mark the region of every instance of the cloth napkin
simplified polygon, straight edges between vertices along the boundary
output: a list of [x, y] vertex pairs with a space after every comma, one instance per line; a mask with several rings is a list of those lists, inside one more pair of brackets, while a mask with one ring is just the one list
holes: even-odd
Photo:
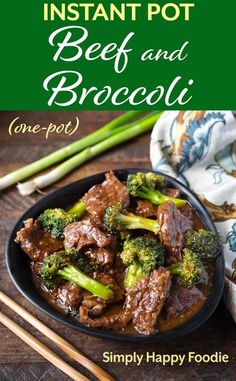
[[226, 266], [226, 286], [224, 298], [230, 312], [236, 323], [236, 122], [233, 113], [229, 111], [165, 111], [154, 127], [151, 138], [150, 151], [151, 162], [154, 170], [158, 170], [175, 177], [195, 192], [211, 214], [214, 220], [222, 241]]

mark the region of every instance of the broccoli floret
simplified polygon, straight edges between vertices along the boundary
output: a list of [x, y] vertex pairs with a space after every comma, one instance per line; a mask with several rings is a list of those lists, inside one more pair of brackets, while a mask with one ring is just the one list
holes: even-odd
[[40, 274], [42, 280], [44, 284], [48, 289], [52, 289], [56, 287], [60, 280], [61, 279], [54, 275], [57, 274], [58, 270], [62, 269], [64, 267], [73, 263], [75, 264], [76, 263], [81, 266], [83, 263], [82, 257], [80, 256], [78, 251], [75, 249], [67, 249], [69, 250], [56, 252], [50, 255], [45, 258], [42, 265]]
[[216, 234], [211, 231], [210, 231], [203, 229], [198, 229], [200, 230], [187, 232], [184, 238], [184, 247], [191, 250], [196, 254], [203, 260], [213, 260], [217, 258], [221, 251], [221, 245], [219, 239]]
[[76, 284], [90, 292], [94, 295], [102, 299], [107, 300], [113, 298], [113, 291], [109, 287], [102, 284], [97, 281], [81, 271], [81, 267], [83, 270], [84, 263], [83, 259], [78, 252], [74, 249], [69, 249], [71, 250], [62, 251], [54, 253], [45, 258], [42, 264], [40, 273], [43, 284], [49, 289], [53, 289], [57, 287], [59, 282], [63, 279], [68, 280]]
[[164, 264], [164, 249], [160, 243], [156, 239], [152, 238], [140, 237], [131, 239], [127, 239], [124, 243], [123, 250], [121, 254], [121, 258], [124, 264], [128, 267], [126, 273], [124, 282], [126, 288], [129, 288], [141, 278], [149, 273], [156, 268]]
[[67, 225], [76, 221], [77, 219], [76, 215], [71, 215], [63, 210], [64, 209], [56, 208], [54, 209], [48, 209], [43, 212], [38, 218], [42, 225], [44, 230], [45, 230], [52, 236], [58, 239], [63, 239], [64, 237], [64, 230]]
[[109, 233], [125, 232], [128, 229], [142, 229], [151, 231], [156, 234], [160, 231], [160, 226], [156, 220], [145, 218], [129, 213], [125, 213], [122, 208], [122, 206], [120, 203], [114, 205], [107, 208], [104, 215], [104, 223]]
[[[161, 175], [158, 175], [152, 172], [144, 173], [139, 172], [138, 175], [144, 180], [142, 180], [148, 188], [156, 189], [160, 190], [164, 187], [165, 183], [165, 177]], [[132, 176], [131, 174], [130, 176]]]
[[142, 267], [139, 263], [134, 261], [131, 265], [129, 265], [126, 271], [124, 281], [124, 285], [126, 289], [129, 289], [131, 287], [147, 274], [145, 272]]
[[85, 205], [82, 200], [80, 201], [72, 207], [68, 212], [60, 208], [48, 209], [43, 212], [38, 218], [42, 225], [44, 230], [45, 230], [52, 236], [58, 239], [64, 240], [64, 230], [67, 225], [74, 222], [79, 220], [85, 211]]
[[164, 249], [162, 245], [154, 238], [140, 237], [135, 238], [131, 238], [126, 240], [123, 245], [123, 250], [121, 254], [121, 258], [124, 264], [127, 266], [129, 265], [135, 260], [141, 263], [146, 273], [150, 273], [153, 269], [164, 264]]
[[165, 180], [161, 180], [162, 176], [156, 175], [152, 173], [147, 174], [139, 172], [135, 174], [130, 174], [127, 179], [127, 187], [129, 192], [132, 196], [148, 200], [154, 204], [158, 205], [162, 204], [166, 201], [171, 201], [177, 206], [175, 207], [180, 207], [184, 206], [187, 202], [186, 200], [180, 199], [173, 197], [168, 196], [164, 194], [158, 190], [163, 182]]
[[176, 276], [177, 282], [182, 285], [189, 287], [191, 287], [195, 284], [201, 280], [202, 274], [203, 269], [201, 260], [200, 260], [198, 255], [191, 251], [187, 249], [183, 249], [183, 260], [180, 262], [178, 262], [167, 267], [167, 268], [170, 272], [172, 275]]

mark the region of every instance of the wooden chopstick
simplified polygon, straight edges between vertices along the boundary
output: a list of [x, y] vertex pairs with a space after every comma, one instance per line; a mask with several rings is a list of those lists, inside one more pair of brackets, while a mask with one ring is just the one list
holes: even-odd
[[[74, 360], [87, 369], [95, 376], [101, 381], [115, 381], [115, 379], [104, 370], [85, 356], [74, 347], [48, 327], [17, 303], [5, 294], [0, 290], [0, 301], [6, 305], [20, 316], [54, 343], [65, 353], [69, 356]], [[81, 375], [84, 378], [76, 379], [77, 380], [81, 380], [87, 381], [88, 379]], [[18, 335], [16, 331], [12, 331], [17, 335]], [[59, 356], [55, 355], [62, 361]], [[20, 326], [16, 326], [18, 327], [24, 330]], [[30, 335], [26, 330], [25, 332]], [[33, 340], [35, 338], [32, 336]], [[43, 344], [38, 341], [38, 343]]]
[[14, 333], [41, 355], [67, 375], [74, 381], [89, 381], [89, 379], [76, 370], [59, 357], [58, 355], [48, 348], [41, 342], [20, 326], [0, 311], [0, 322]]

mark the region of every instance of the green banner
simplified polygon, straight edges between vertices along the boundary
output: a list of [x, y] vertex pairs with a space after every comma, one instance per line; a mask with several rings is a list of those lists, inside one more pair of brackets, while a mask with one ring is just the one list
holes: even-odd
[[236, 4], [235, 0], [229, 0], [224, 3], [213, 0], [195, 0], [187, 2], [161, 0], [156, 2], [118, 1], [89, 1], [82, 3], [69, 1], [14, 0], [1, 2], [1, 74], [0, 109], [4, 110], [99, 109], [235, 109], [236, 78], [235, 73], [235, 24]]

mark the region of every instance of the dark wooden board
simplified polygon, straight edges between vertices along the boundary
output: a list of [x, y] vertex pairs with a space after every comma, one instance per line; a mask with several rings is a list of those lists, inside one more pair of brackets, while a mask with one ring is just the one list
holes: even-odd
[[[205, 324], [196, 331], [184, 337], [165, 343], [142, 345], [114, 342], [90, 337], [67, 328], [49, 318], [26, 301], [17, 291], [9, 278], [6, 268], [4, 254], [6, 240], [15, 222], [26, 209], [42, 197], [38, 194], [23, 198], [14, 187], [0, 194], [0, 279], [1, 289], [25, 307], [50, 327], [76, 346], [88, 356], [109, 371], [120, 381], [154, 381], [177, 380], [230, 381], [235, 379], [236, 332], [234, 323], [222, 302], [213, 315]], [[106, 122], [112, 119], [118, 113], [112, 112], [89, 112], [1, 112], [0, 119], [0, 176], [55, 150], [96, 129]], [[4, 327], [0, 325], [0, 381], [68, 380], [68, 378], [48, 363]], [[91, 161], [67, 176], [61, 181], [45, 191], [47, 193], [66, 184], [94, 173], [116, 168], [135, 167], [150, 168], [149, 153], [150, 134], [146, 134], [126, 144], [112, 150]], [[185, 364], [181, 366], [164, 366], [157, 364], [143, 364], [139, 366], [132, 365], [126, 366], [116, 363], [105, 364], [102, 360], [104, 351], [113, 351], [114, 353], [125, 354], [136, 352], [141, 353], [154, 351], [161, 354], [184, 353], [191, 351], [199, 353], [213, 353], [217, 351], [228, 354], [230, 358], [229, 364]], [[35, 135], [31, 134], [9, 136], [8, 131], [9, 124], [16, 116], [20, 117], [21, 122], [46, 125], [52, 122], [60, 124], [72, 120], [78, 115], [80, 119], [80, 128], [76, 135], [70, 137], [54, 134], [46, 141], [43, 133]], [[1, 310], [14, 319], [41, 340], [56, 350], [54, 346], [20, 318], [12, 313], [5, 307], [1, 305]]]

